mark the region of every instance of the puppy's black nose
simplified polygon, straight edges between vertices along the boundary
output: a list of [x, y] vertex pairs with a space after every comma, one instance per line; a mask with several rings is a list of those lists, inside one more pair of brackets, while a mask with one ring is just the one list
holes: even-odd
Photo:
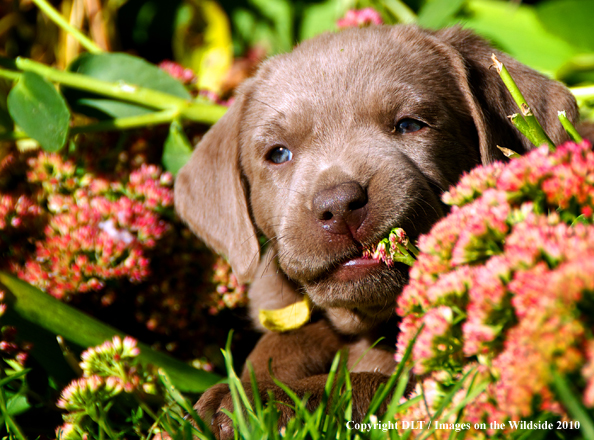
[[359, 227], [363, 222], [367, 214], [367, 210], [366, 205], [368, 201], [366, 191], [356, 182], [346, 182], [333, 187], [324, 189], [315, 194], [313, 201], [313, 213], [324, 229], [333, 234], [349, 234], [354, 235]]

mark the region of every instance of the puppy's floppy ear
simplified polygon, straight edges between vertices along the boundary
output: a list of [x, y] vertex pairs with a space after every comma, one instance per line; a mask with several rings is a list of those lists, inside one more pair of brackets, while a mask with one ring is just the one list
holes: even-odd
[[180, 170], [175, 183], [175, 207], [181, 218], [185, 220], [192, 231], [217, 252], [226, 256], [240, 282], [249, 282], [253, 277], [259, 261], [259, 245], [255, 229], [250, 217], [246, 192], [241, 182], [240, 155], [238, 138], [245, 95], [240, 94], [225, 115], [209, 130], [195, 149], [188, 163]]
[[520, 112], [492, 64], [491, 55], [494, 53], [500, 61], [504, 63], [530, 106], [534, 114], [554, 143], [558, 144], [569, 139], [558, 119], [557, 112], [563, 110], [567, 111], [567, 117], [575, 124], [578, 119], [577, 104], [572, 94], [561, 83], [547, 78], [510, 57], [494, 49], [485, 41], [470, 31], [455, 27], [437, 31], [434, 35], [442, 42], [453, 48], [462, 57], [468, 87], [465, 91], [479, 135], [481, 159], [484, 164], [503, 157], [495, 146], [507, 147], [521, 154], [535, 147], [512, 125], [507, 116]]

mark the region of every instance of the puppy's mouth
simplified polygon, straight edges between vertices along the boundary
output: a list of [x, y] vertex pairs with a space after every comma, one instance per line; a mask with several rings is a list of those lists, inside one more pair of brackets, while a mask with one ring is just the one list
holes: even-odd
[[337, 268], [333, 271], [334, 278], [340, 281], [353, 281], [370, 274], [374, 270], [383, 266], [393, 267], [396, 263], [403, 263], [409, 266], [413, 264], [419, 251], [409, 239], [404, 229], [396, 227], [391, 229], [386, 235], [372, 246], [364, 248], [358, 243], [359, 254], [351, 258], [347, 258], [339, 264]]
[[305, 283], [306, 288], [310, 297], [314, 303], [321, 307], [356, 309], [365, 315], [372, 316], [385, 311], [393, 312], [393, 306], [396, 296], [404, 285], [408, 276], [408, 267], [399, 263], [389, 265], [382, 261], [371, 258], [362, 250], [346, 256], [336, 262], [315, 280]]
[[359, 255], [342, 262], [329, 274], [329, 277], [341, 282], [355, 281], [360, 280], [370, 275], [374, 272], [386, 268], [385, 264], [379, 260], [373, 259], [364, 255], [362, 250]]

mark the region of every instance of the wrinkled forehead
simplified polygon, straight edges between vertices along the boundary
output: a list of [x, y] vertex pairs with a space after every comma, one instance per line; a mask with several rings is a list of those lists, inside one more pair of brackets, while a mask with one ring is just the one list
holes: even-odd
[[373, 28], [348, 30], [337, 34], [326, 34], [304, 43], [288, 54], [278, 56], [265, 63], [258, 73], [256, 85], [251, 95], [250, 107], [260, 120], [296, 118], [300, 121], [287, 121], [291, 123], [303, 123], [303, 119], [328, 116], [334, 120], [362, 117], [379, 112], [394, 112], [401, 106], [432, 103], [440, 106], [439, 97], [449, 95], [458, 87], [449, 62], [431, 38], [417, 28], [375, 27]]

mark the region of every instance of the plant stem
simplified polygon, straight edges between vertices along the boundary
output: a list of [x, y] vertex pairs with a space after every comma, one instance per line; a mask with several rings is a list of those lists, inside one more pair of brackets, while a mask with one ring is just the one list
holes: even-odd
[[[175, 111], [177, 115], [196, 122], [213, 124], [219, 120], [227, 110], [225, 106], [197, 102], [183, 99], [170, 94], [129, 84], [122, 82], [116, 83], [104, 81], [80, 74], [62, 71], [31, 60], [18, 57], [15, 62], [16, 66], [24, 71], [30, 71], [38, 74], [53, 82], [74, 88], [95, 93], [122, 101], [130, 102], [159, 110]], [[169, 122], [174, 118], [168, 117], [169, 113], [163, 113], [159, 115], [155, 114], [132, 117], [138, 119], [124, 118], [119, 122], [111, 121], [111, 125], [106, 123], [105, 129], [122, 129], [145, 125]], [[0, 67], [0, 76], [13, 81], [20, 79], [21, 73]], [[102, 130], [98, 124], [96, 129], [89, 128], [88, 131], [95, 131]], [[7, 140], [12, 138], [7, 135], [2, 135], [2, 139]], [[142, 117], [147, 118], [144, 123]]]
[[558, 117], [562, 125], [569, 136], [571, 140], [577, 143], [582, 143], [583, 139], [576, 129], [567, 117], [565, 111], [558, 111]]
[[58, 11], [45, 0], [32, 0], [50, 19], [66, 32], [73, 36], [85, 49], [92, 53], [99, 53], [104, 52], [94, 42], [77, 29], [70, 25]]
[[110, 425], [107, 418], [107, 412], [104, 407], [97, 403], [93, 404], [95, 411], [87, 411], [88, 416], [98, 425], [99, 429], [99, 439], [101, 440], [105, 438], [105, 435], [107, 435], [109, 439], [113, 439], [117, 438]]
[[6, 398], [4, 393], [4, 389], [0, 386], [0, 411], [4, 416], [4, 420], [6, 425], [8, 429], [8, 432], [13, 434], [17, 439], [22, 440], [26, 440], [26, 436], [25, 436], [16, 422], [12, 418], [8, 413], [6, 405]]
[[150, 407], [142, 398], [136, 391], [134, 397], [139, 406], [156, 422], [160, 421], [164, 428], [168, 432], [173, 432], [173, 428], [170, 424], [165, 418], [161, 419], [161, 417], [156, 415]]
[[62, 71], [55, 69], [29, 59], [18, 57], [15, 62], [17, 67], [22, 70], [34, 72], [50, 80], [70, 87], [95, 93], [121, 100], [161, 110], [177, 110], [182, 117], [198, 122], [213, 124], [220, 119], [227, 109], [226, 107], [214, 104], [203, 104], [177, 97], [170, 94], [129, 84], [123, 82], [115, 83], [104, 81], [80, 74]]
[[413, 256], [411, 256], [407, 248], [399, 243], [395, 243], [397, 248], [401, 253], [401, 255], [396, 254], [398, 253], [392, 252], [392, 257], [394, 261], [400, 262], [406, 264], [409, 266], [415, 265], [414, 264], [416, 260]]
[[26, 133], [19, 131], [11, 131], [13, 132], [4, 133], [0, 133], [0, 141], [15, 141], [25, 139], [30, 139], [28, 135], [26, 135]]
[[412, 253], [414, 258], [416, 259], [419, 256], [420, 250], [409, 240], [407, 244], [407, 249]]
[[179, 113], [177, 109], [170, 109], [143, 115], [120, 118], [116, 118], [111, 120], [102, 121], [97, 123], [72, 127], [70, 132], [72, 134], [86, 133], [104, 131], [117, 131], [153, 125], [169, 123], [179, 116]]
[[[143, 115], [112, 119], [91, 124], [71, 127], [70, 132], [71, 135], [106, 131], [120, 131], [154, 125], [169, 123], [179, 116], [179, 111], [176, 109], [170, 109]], [[21, 131], [13, 131], [6, 133], [0, 133], [0, 141], [15, 141], [30, 138], [27, 134]]]
[[527, 136], [530, 141], [537, 147], [546, 143], [552, 151], [555, 149], [555, 145], [544, 131], [542, 127], [537, 120], [521, 92], [510, 74], [504, 64], [499, 61], [493, 53], [492, 58], [495, 67], [505, 85], [509, 91], [512, 97], [520, 109], [521, 114], [529, 129], [530, 136]]
[[508, 117], [512, 123], [520, 133], [529, 139], [533, 144], [534, 142], [531, 136], [531, 132], [527, 122], [519, 113], [515, 113], [509, 116]]
[[15, 81], [19, 79], [21, 75], [21, 73], [2, 68], [0, 68], [0, 77], [8, 79], [12, 81]]

